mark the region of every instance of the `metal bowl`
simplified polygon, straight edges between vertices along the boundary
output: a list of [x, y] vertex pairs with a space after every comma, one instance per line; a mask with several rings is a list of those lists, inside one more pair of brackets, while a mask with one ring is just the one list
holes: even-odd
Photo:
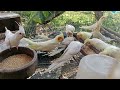
[[0, 69], [0, 79], [25, 79], [30, 76], [34, 73], [37, 67], [37, 61], [38, 63], [37, 58], [37, 54], [34, 50], [24, 47], [18, 47], [18, 51], [14, 46], [14, 48], [8, 49], [5, 50], [0, 53], [0, 61], [1, 61], [9, 57], [10, 56], [18, 54], [25, 54], [31, 57], [33, 59], [25, 65], [17, 68], [7, 69]]

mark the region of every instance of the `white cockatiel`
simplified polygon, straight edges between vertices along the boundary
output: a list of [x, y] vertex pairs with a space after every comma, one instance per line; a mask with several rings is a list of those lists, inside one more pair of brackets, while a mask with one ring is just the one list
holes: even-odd
[[[101, 34], [100, 29], [102, 25], [103, 19], [104, 21], [107, 16], [103, 16], [98, 20], [100, 21], [98, 21], [94, 24], [90, 26], [83, 26], [79, 28], [82, 28], [92, 30], [92, 32], [91, 33], [93, 38], [97, 38], [102, 40], [106, 42], [109, 42], [113, 40], [114, 39], [111, 39], [107, 37], [105, 37], [105, 36]], [[83, 33], [79, 33], [77, 34], [82, 34], [82, 36], [79, 35], [79, 37], [89, 37], [89, 34]]]
[[78, 41], [72, 41], [65, 50], [63, 54], [51, 64], [45, 72], [42, 73], [51, 72], [52, 70], [56, 70], [55, 69], [64, 65], [64, 63], [68, 62], [70, 59], [72, 57], [80, 52], [81, 48], [83, 45], [83, 43], [81, 43]]
[[[56, 48], [48, 54], [50, 55], [48, 56], [53, 56], [59, 53], [64, 50], [65, 50], [65, 49], [71, 42], [75, 40], [74, 36], [73, 38], [73, 34], [70, 30], [66, 38], [59, 44], [57, 48]], [[60, 49], [59, 50], [59, 48], [60, 48]]]
[[71, 31], [69, 31], [67, 37], [60, 43], [63, 45], [67, 46], [68, 45], [73, 41], [74, 41], [75, 38], [73, 36], [73, 32]]
[[6, 44], [6, 46], [10, 47], [8, 48], [16, 47], [18, 50], [18, 46], [19, 44], [21, 39], [25, 36], [25, 32], [23, 26], [20, 24], [19, 24], [16, 22], [18, 24], [19, 28], [19, 30], [17, 32], [13, 33], [9, 30], [8, 30], [6, 26], [5, 28], [6, 30], [5, 35], [5, 39], [4, 44]]
[[92, 35], [92, 33], [88, 32], [81, 31], [83, 32], [78, 32], [77, 34], [77, 38], [78, 40], [81, 39], [84, 41], [87, 39], [89, 39]]
[[109, 45], [111, 44], [105, 43], [105, 42], [101, 40], [96, 38], [91, 38], [93, 39], [86, 39], [84, 43], [85, 45], [89, 45], [89, 44], [96, 48], [97, 50], [102, 51], [106, 48], [112, 45]]
[[69, 31], [73, 33], [75, 31], [75, 27], [72, 25], [70, 25], [66, 24], [66, 33], [70, 32]]
[[102, 22], [108, 17], [106, 16], [102, 16], [97, 22], [92, 25], [88, 26], [83, 26], [79, 28], [87, 29], [93, 31], [98, 27], [98, 24], [100, 28], [102, 24]]
[[120, 62], [120, 48], [112, 45], [108, 47], [104, 49], [105, 50], [99, 53], [100, 54], [102, 54], [110, 56], [114, 58]]
[[27, 42], [28, 44], [28, 46], [26, 46], [37, 51], [45, 51], [49, 52], [55, 49], [60, 43], [61, 42], [65, 39], [64, 38], [63, 33], [59, 35], [58, 35], [53, 39], [45, 41], [39, 42], [35, 42], [29, 39], [25, 38], [22, 39], [22, 40]]

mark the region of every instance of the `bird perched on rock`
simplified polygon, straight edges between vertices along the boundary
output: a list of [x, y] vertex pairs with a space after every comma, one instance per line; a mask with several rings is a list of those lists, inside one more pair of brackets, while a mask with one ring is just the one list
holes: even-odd
[[20, 24], [19, 24], [16, 22], [18, 24], [19, 28], [19, 30], [17, 32], [13, 33], [9, 30], [8, 30], [6, 26], [5, 28], [6, 30], [5, 35], [5, 39], [4, 43], [10, 48], [15, 47], [18, 49], [18, 46], [21, 39], [25, 36], [25, 32], [23, 26]]
[[83, 43], [81, 43], [78, 41], [72, 41], [65, 50], [63, 54], [51, 64], [45, 72], [42, 73], [51, 72], [52, 70], [56, 70], [55, 69], [64, 65], [64, 63], [68, 62], [70, 59], [72, 57], [80, 52], [81, 48], [83, 45]]
[[49, 52], [56, 48], [59, 44], [61, 42], [65, 39], [64, 38], [63, 34], [59, 34], [61, 35], [58, 35], [53, 39], [41, 42], [35, 42], [29, 39], [25, 38], [22, 39], [28, 43], [28, 46], [26, 46], [37, 51], [45, 51]]

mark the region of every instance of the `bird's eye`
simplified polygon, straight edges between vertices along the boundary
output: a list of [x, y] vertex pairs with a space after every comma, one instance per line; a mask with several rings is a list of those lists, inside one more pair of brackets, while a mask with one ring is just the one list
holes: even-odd
[[19, 34], [21, 34], [20, 32]]

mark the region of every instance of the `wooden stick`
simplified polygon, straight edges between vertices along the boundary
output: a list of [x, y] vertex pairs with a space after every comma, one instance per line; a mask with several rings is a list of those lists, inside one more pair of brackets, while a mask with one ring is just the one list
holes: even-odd
[[112, 33], [108, 31], [102, 27], [101, 30], [104, 31], [105, 34], [108, 34], [106, 35], [113, 39], [115, 39], [116, 42], [120, 42], [120, 38], [115, 35]]
[[120, 34], [112, 30], [105, 27], [103, 27], [104, 29], [111, 33], [120, 38]]

